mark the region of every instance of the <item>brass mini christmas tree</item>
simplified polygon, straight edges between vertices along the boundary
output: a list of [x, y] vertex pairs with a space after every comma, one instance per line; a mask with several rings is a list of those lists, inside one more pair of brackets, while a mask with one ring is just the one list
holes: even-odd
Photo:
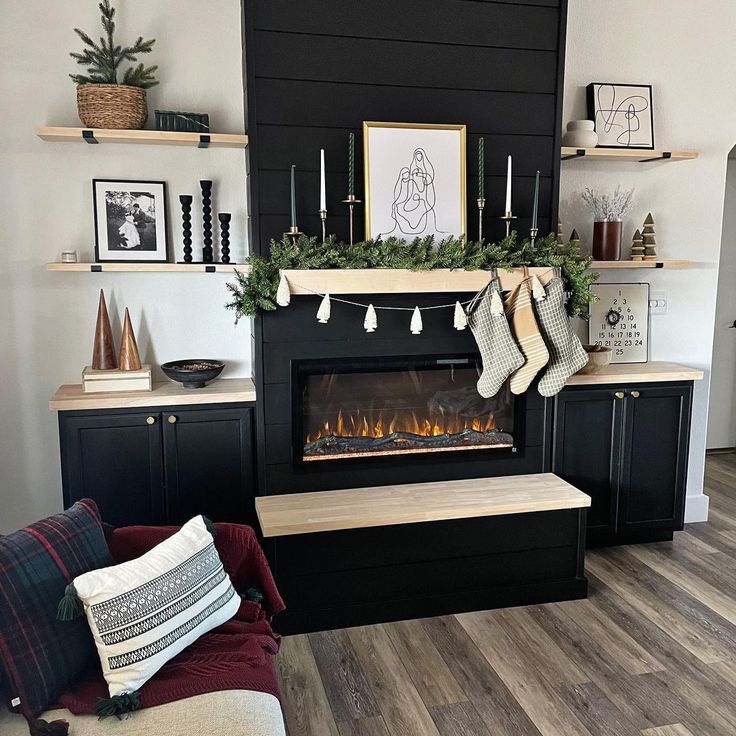
[[645, 249], [643, 243], [643, 238], [641, 232], [637, 229], [633, 236], [631, 250], [631, 259], [634, 261], [640, 261], [644, 260]]
[[649, 213], [646, 218], [643, 225], [642, 236], [644, 249], [644, 255], [643, 260], [648, 261], [657, 261], [655, 232], [654, 227], [654, 221], [651, 213]]

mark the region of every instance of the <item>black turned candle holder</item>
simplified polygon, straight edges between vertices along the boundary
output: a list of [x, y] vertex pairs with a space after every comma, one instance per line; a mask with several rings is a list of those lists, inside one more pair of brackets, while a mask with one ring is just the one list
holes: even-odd
[[203, 228], [203, 257], [202, 259], [204, 263], [213, 263], [212, 228], [212, 221], [211, 198], [213, 181], [209, 180], [200, 180], [200, 184], [202, 196]]
[[180, 195], [179, 197], [182, 213], [182, 226], [184, 263], [192, 263], [192, 254], [191, 207], [193, 199], [193, 195]]
[[224, 265], [230, 263], [229, 233], [231, 217], [231, 213], [219, 213], [218, 218], [220, 225], [220, 249], [221, 261]]

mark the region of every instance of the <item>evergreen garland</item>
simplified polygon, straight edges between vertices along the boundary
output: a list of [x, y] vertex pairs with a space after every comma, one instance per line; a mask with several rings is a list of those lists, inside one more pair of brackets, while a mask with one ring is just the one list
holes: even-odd
[[587, 306], [594, 298], [589, 288], [599, 275], [587, 271], [592, 259], [581, 254], [578, 244], [559, 246], [554, 233], [532, 245], [528, 239], [518, 243], [514, 232], [498, 244], [467, 241], [463, 238], [448, 237], [437, 244], [432, 236], [408, 242], [402, 239], [391, 237], [384, 240], [369, 240], [351, 245], [336, 241], [332, 236], [324, 244], [315, 237], [300, 236], [296, 240], [287, 236], [281, 241], [271, 241], [269, 258], [253, 254], [245, 260], [250, 267], [249, 273], [235, 272], [236, 283], [226, 284], [233, 297], [226, 307], [235, 311], [236, 319], [256, 316], [259, 311], [276, 310], [276, 297], [281, 269], [350, 269], [385, 268], [421, 271], [436, 269], [487, 270], [495, 268], [508, 270], [520, 266], [559, 267], [570, 296], [567, 306], [569, 315], [587, 317]]
[[[110, 5], [110, 0], [103, 0], [98, 6], [102, 15], [101, 20], [106, 37], [100, 37], [98, 45], [87, 33], [77, 28], [73, 29], [89, 48], [83, 49], [82, 53], [71, 52], [70, 54], [78, 63], [87, 67], [88, 75], [75, 74], [69, 75], [76, 84], [118, 84], [117, 73], [118, 68], [123, 61], [135, 62], [137, 54], [147, 53], [151, 52], [155, 39], [145, 40], [140, 36], [131, 47], [122, 47], [114, 42], [115, 22], [115, 8]], [[141, 63], [126, 69], [122, 84], [148, 89], [158, 83], [152, 74], [159, 68], [155, 65], [147, 67]]]

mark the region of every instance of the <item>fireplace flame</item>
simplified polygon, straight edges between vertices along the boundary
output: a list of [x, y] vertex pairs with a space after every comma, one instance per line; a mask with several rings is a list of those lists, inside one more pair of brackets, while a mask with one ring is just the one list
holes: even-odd
[[397, 432], [404, 432], [426, 437], [431, 437], [446, 434], [457, 434], [469, 429], [481, 432], [488, 432], [496, 429], [493, 414], [482, 417], [463, 417], [456, 414], [449, 416], [442, 411], [418, 417], [415, 410], [394, 413], [389, 417], [381, 411], [376, 416], [373, 412], [366, 414], [358, 410], [345, 416], [341, 409], [332, 419], [326, 419], [320, 428], [307, 434], [305, 442], [309, 443], [328, 436], [347, 437], [361, 437], [382, 438]]

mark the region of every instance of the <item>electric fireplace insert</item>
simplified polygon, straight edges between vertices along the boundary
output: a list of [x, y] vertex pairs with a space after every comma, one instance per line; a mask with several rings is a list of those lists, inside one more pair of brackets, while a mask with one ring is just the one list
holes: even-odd
[[484, 399], [478, 394], [476, 386], [481, 369], [478, 357], [470, 355], [436, 356], [378, 357], [344, 360], [319, 361], [307, 360], [292, 362], [292, 396], [295, 463], [301, 464], [454, 452], [516, 452], [515, 436], [521, 436], [520, 426], [519, 397], [513, 397], [506, 383], [495, 397]]

